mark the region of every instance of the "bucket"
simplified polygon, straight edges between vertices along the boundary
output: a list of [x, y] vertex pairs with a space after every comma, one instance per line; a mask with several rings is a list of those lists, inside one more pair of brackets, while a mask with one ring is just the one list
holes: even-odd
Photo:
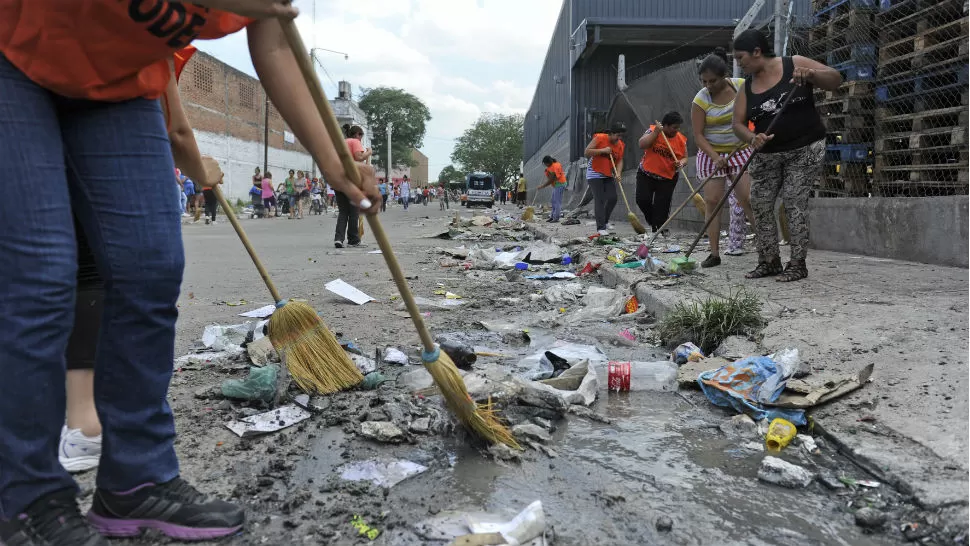
[[612, 361], [608, 363], [608, 391], [626, 392], [630, 390], [630, 362], [620, 362]]

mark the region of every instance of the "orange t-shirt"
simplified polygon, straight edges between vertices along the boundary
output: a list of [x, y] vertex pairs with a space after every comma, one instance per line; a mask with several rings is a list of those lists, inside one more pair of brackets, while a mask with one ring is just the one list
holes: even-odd
[[[650, 149], [645, 149], [640, 168], [647, 173], [652, 173], [664, 178], [671, 179], [676, 175], [676, 169], [675, 160], [685, 158], [687, 154], [687, 139], [683, 134], [678, 132], [673, 138], [668, 137], [671, 147], [668, 147], [663, 135], [659, 135]], [[671, 157], [670, 148], [674, 150], [676, 158]], [[650, 132], [655, 131], [655, 125], [650, 125]]]
[[357, 152], [364, 152], [365, 150], [362, 143], [359, 139], [355, 138], [350, 138], [346, 138], [346, 142], [352, 158], [355, 162], [360, 163], [356, 158]]
[[566, 179], [562, 165], [558, 162], [553, 162], [550, 166], [545, 169], [546, 176], [548, 181], [549, 176], [552, 175], [555, 177], [555, 181], [553, 185], [556, 187], [561, 186], [566, 184]]
[[[609, 135], [602, 133], [596, 133], [593, 137], [593, 148], [601, 149], [604, 148], [612, 148], [612, 158], [614, 163], [618, 163], [623, 158], [625, 150], [625, 145], [621, 138], [615, 144], [610, 144]], [[613, 177], [613, 165], [610, 160], [609, 156], [596, 155], [592, 158], [591, 163], [592, 169], [606, 177]]]
[[120, 101], [140, 97], [155, 99], [162, 94], [171, 75], [167, 61], [196, 38], [209, 39], [219, 38], [244, 28], [252, 20], [234, 14], [167, 0], [2, 0], [0, 4], [0, 52], [32, 81], [53, 92], [68, 97], [102, 101]]

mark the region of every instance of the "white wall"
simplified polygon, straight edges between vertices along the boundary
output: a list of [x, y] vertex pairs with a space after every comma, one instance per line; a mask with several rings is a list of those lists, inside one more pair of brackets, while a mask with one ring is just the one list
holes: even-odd
[[[263, 168], [263, 146], [261, 142], [248, 141], [229, 137], [223, 133], [213, 133], [195, 130], [195, 135], [202, 155], [207, 155], [216, 159], [225, 174], [223, 192], [232, 203], [237, 199], [249, 202], [248, 192], [251, 185], [251, 178], [256, 167]], [[312, 169], [312, 160], [309, 154], [293, 151], [270, 148], [268, 155], [269, 170], [273, 173], [274, 185], [285, 180], [288, 169], [303, 170], [309, 173]]]

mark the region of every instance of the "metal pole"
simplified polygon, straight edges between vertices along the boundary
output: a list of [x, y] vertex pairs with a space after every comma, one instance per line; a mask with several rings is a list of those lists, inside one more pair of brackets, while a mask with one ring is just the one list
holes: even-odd
[[773, 50], [776, 54], [781, 54], [784, 46], [784, 32], [783, 19], [784, 15], [783, 11], [785, 2], [782, 0], [775, 0], [774, 13], [773, 22], [774, 20], [773, 37], [774, 37]]
[[386, 174], [386, 178], [385, 183], [392, 185], [392, 154], [391, 150], [392, 140], [392, 133], [393, 123], [388, 121], [387, 130], [387, 141]]
[[[311, 178], [315, 178], [317, 172], [315, 160], [311, 156], [311, 160], [312, 172]], [[311, 48], [310, 53], [311, 61], [316, 61], [315, 56], [314, 49]], [[314, 25], [316, 21], [315, 14], [315, 9], [316, 1], [314, 0], [313, 4], [313, 8], [314, 12], [313, 19]], [[314, 33], [314, 42], [315, 40], [315, 31]]]

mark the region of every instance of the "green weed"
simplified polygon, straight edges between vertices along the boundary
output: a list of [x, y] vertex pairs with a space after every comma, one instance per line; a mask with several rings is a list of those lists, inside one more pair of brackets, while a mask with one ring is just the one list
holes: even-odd
[[710, 297], [704, 301], [696, 300], [680, 302], [664, 317], [659, 326], [659, 334], [662, 340], [671, 346], [690, 341], [694, 343], [703, 350], [705, 354], [709, 354], [726, 338], [733, 335], [745, 335], [753, 333], [761, 329], [766, 324], [761, 314], [762, 303], [757, 296], [740, 288], [726, 298]]

